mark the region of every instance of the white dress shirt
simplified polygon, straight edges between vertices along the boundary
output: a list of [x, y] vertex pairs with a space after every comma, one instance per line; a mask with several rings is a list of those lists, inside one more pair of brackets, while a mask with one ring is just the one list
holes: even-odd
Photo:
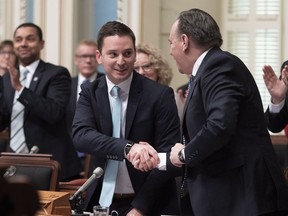
[[[123, 160], [119, 165], [116, 182], [115, 191], [114, 193], [125, 194], [129, 194], [134, 193], [134, 191], [125, 162], [125, 160]], [[121, 93], [122, 113], [121, 137], [125, 137], [126, 114], [129, 94], [131, 82], [132, 81], [133, 73], [132, 73], [130, 77], [128, 79], [121, 83], [117, 85], [121, 89]], [[106, 80], [107, 82], [109, 99], [110, 103], [111, 112], [112, 114], [112, 103], [114, 98], [110, 95], [111, 89], [116, 85], [110, 81], [106, 75]], [[124, 148], [123, 151], [124, 153]]]

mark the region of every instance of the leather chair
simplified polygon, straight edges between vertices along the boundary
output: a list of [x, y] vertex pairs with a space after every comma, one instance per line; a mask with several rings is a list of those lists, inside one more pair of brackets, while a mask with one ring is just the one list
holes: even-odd
[[45, 154], [26, 154], [12, 153], [2, 152], [0, 156], [0, 166], [6, 168], [6, 173], [3, 174], [7, 178], [11, 178], [8, 176], [22, 175], [26, 176], [31, 183], [35, 186], [36, 190], [52, 190], [54, 191], [58, 189], [60, 165], [57, 161], [51, 159], [53, 155]]
[[[72, 180], [68, 182], [59, 182], [59, 191], [65, 192], [69, 192], [72, 195], [81, 187], [92, 174], [93, 173], [92, 166], [93, 160], [93, 156], [89, 154], [86, 154], [84, 166], [84, 170], [82, 174], [82, 178]], [[85, 197], [85, 192], [84, 195]]]

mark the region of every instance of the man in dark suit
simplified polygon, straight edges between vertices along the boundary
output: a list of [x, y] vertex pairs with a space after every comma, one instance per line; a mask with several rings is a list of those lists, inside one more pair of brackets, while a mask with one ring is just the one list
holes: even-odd
[[[71, 82], [70, 74], [66, 68], [48, 63], [46, 63], [40, 59], [40, 52], [44, 47], [44, 41], [42, 37], [42, 31], [39, 26], [32, 23], [24, 23], [17, 27], [14, 33], [14, 45], [15, 53], [20, 62], [19, 70], [8, 62], [2, 62], [1, 67], [5, 68], [8, 72], [3, 76], [4, 96], [1, 101], [0, 116], [0, 131], [12, 123], [11, 114], [13, 111], [13, 102], [19, 104], [23, 107], [24, 113], [22, 120], [23, 130], [21, 126], [20, 128], [24, 133], [20, 138], [24, 140], [21, 151], [11, 146], [11, 141], [13, 137], [10, 138], [10, 147], [9, 151], [13, 151], [21, 153], [28, 153], [34, 145], [38, 146], [39, 153], [48, 154], [52, 154], [53, 158], [61, 163], [60, 180], [64, 181], [79, 175], [81, 169], [81, 165], [76, 153], [66, 127], [65, 116], [66, 107], [70, 96]], [[23, 76], [22, 71], [28, 70], [25, 85], [20, 80]], [[10, 127], [10, 137], [13, 129], [14, 128]]]
[[[90, 40], [84, 40], [79, 42], [76, 48], [74, 59], [74, 62], [76, 66], [78, 71], [78, 76], [72, 77], [71, 90], [71, 94], [68, 106], [67, 105], [66, 120], [68, 132], [72, 137], [72, 124], [75, 112], [77, 102], [81, 89], [80, 87], [82, 83], [86, 81], [93, 82], [97, 78], [104, 75], [97, 71], [98, 63], [96, 59], [96, 55], [97, 45], [94, 41]], [[78, 156], [82, 163], [82, 171], [84, 170], [86, 154], [81, 152], [77, 152]]]
[[222, 38], [218, 25], [210, 15], [200, 9], [192, 9], [180, 13], [171, 28], [169, 39], [171, 45], [170, 52], [177, 63], [179, 71], [184, 74], [192, 74], [191, 83], [184, 110], [183, 129], [183, 143], [176, 143], [172, 149], [170, 159], [175, 166], [182, 167], [184, 172], [183, 189], [188, 189], [193, 214], [197, 216], [226, 216], [287, 215], [288, 209], [288, 189], [276, 158], [269, 135], [259, 92], [252, 75], [241, 60], [235, 56], [220, 49]]
[[[83, 84], [77, 106], [72, 128], [73, 140], [78, 150], [95, 156], [95, 166], [105, 168], [105, 174], [110, 171], [106, 168], [106, 163], [113, 161], [120, 161], [114, 194], [110, 210], [117, 210], [120, 215], [132, 216], [169, 214], [174, 215], [178, 213], [177, 198], [177, 192], [174, 178], [167, 173], [156, 169], [151, 171], [143, 172], [136, 170], [127, 159], [127, 155], [138, 155], [141, 162], [147, 158], [151, 159], [142, 166], [147, 170], [159, 162], [157, 153], [152, 146], [159, 152], [169, 152], [172, 146], [180, 137], [179, 119], [173, 91], [170, 87], [161, 85], [133, 71], [136, 55], [134, 34], [129, 27], [119, 22], [113, 21], [103, 25], [99, 32], [97, 42], [98, 48], [96, 56], [99, 63], [103, 65], [106, 75], [90, 83]], [[122, 110], [121, 134], [119, 138], [112, 137], [113, 127], [111, 109], [114, 109], [113, 103], [115, 99], [111, 92], [115, 85], [119, 87]], [[92, 185], [88, 192], [86, 199], [90, 204], [88, 208], [99, 203], [100, 196], [103, 179]], [[94, 192], [94, 196], [91, 198], [90, 192]]]
[[[284, 61], [281, 67], [281, 74], [279, 78], [278, 77], [270, 65], [264, 65], [263, 70], [264, 74], [263, 76], [265, 84], [271, 96], [270, 104], [268, 106], [265, 113], [267, 124], [268, 122], [268, 129], [274, 133], [280, 133], [283, 129], [287, 137], [288, 121], [288, 111], [287, 113], [288, 101], [287, 87], [285, 83], [287, 82], [288, 66], [288, 61]], [[281, 164], [285, 170], [288, 163], [288, 146], [284, 149], [282, 145], [279, 150], [284, 157], [283, 164]], [[276, 147], [277, 149], [277, 144]]]

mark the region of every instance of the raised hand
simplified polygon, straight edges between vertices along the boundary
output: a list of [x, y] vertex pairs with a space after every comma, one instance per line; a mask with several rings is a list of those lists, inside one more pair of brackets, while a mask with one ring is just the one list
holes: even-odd
[[13, 66], [15, 65], [9, 64], [8, 66], [8, 70], [10, 75], [11, 83], [12, 87], [17, 91], [19, 91], [22, 87], [22, 85], [20, 81], [20, 74], [18, 70]]
[[285, 84], [287, 89], [288, 87], [288, 65], [285, 65], [281, 73], [283, 83], [284, 81]]
[[[272, 103], [277, 104], [278, 104], [283, 100], [284, 100], [287, 90], [287, 84], [285, 86], [285, 82], [283, 82], [284, 78], [287, 83], [287, 81], [287, 79], [282, 76], [282, 80], [279, 79], [270, 65], [265, 65], [262, 70], [264, 71], [263, 77], [265, 85], [271, 96]], [[285, 69], [284, 67], [283, 72]]]
[[0, 55], [0, 75], [3, 76], [8, 70], [8, 64], [9, 60], [6, 56], [2, 55]]

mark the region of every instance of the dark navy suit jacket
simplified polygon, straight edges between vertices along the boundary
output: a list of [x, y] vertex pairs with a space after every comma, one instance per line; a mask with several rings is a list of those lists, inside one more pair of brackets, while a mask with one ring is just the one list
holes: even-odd
[[187, 141], [185, 149], [186, 172], [188, 188], [190, 193], [191, 205], [195, 214], [203, 216], [217, 215], [241, 216], [246, 215], [253, 216], [288, 209], [288, 188], [276, 158], [267, 128], [260, 95], [252, 75], [240, 59], [233, 55], [218, 48], [213, 48], [208, 52], [200, 66], [193, 83], [184, 108], [183, 133]]
[[[39, 148], [39, 153], [48, 154], [52, 154], [54, 159], [58, 161], [61, 165], [60, 180], [64, 180], [71, 177], [79, 174], [81, 169], [81, 165], [71, 139], [66, 129], [65, 114], [70, 95], [71, 83], [71, 78], [67, 69], [63, 67], [54, 65], [40, 60], [38, 67], [37, 67], [30, 84], [29, 88], [24, 88], [18, 100], [25, 106], [24, 121], [24, 131], [29, 151], [33, 145], [37, 145]], [[10, 121], [15, 90], [11, 87], [10, 76], [8, 72], [3, 76], [4, 96], [0, 104], [0, 130], [2, 130], [10, 125]]]
[[[135, 169], [132, 164], [125, 159], [124, 152], [124, 148], [129, 140], [134, 142], [145, 141], [149, 143], [159, 152], [170, 152], [172, 146], [179, 141], [180, 135], [180, 130], [179, 119], [173, 90], [169, 87], [161, 85], [135, 72], [131, 83], [127, 108], [125, 134], [123, 139], [112, 137], [112, 120], [106, 80], [104, 76], [91, 83], [86, 83], [82, 85], [82, 91], [79, 98], [73, 123], [72, 129], [73, 141], [79, 151], [89, 153], [95, 156], [95, 167], [101, 166], [104, 170], [108, 158], [120, 161], [126, 160], [128, 170], [136, 196], [131, 205], [142, 211], [147, 215], [174, 214], [178, 214], [177, 199], [177, 192], [174, 178], [170, 172], [160, 171], [155, 169], [150, 172], [142, 172]], [[88, 191], [88, 193], [92, 192], [96, 189], [97, 193], [93, 199], [94, 205], [98, 202], [102, 184], [102, 178], [98, 183], [93, 185]], [[92, 195], [88, 195], [88, 202]]]

